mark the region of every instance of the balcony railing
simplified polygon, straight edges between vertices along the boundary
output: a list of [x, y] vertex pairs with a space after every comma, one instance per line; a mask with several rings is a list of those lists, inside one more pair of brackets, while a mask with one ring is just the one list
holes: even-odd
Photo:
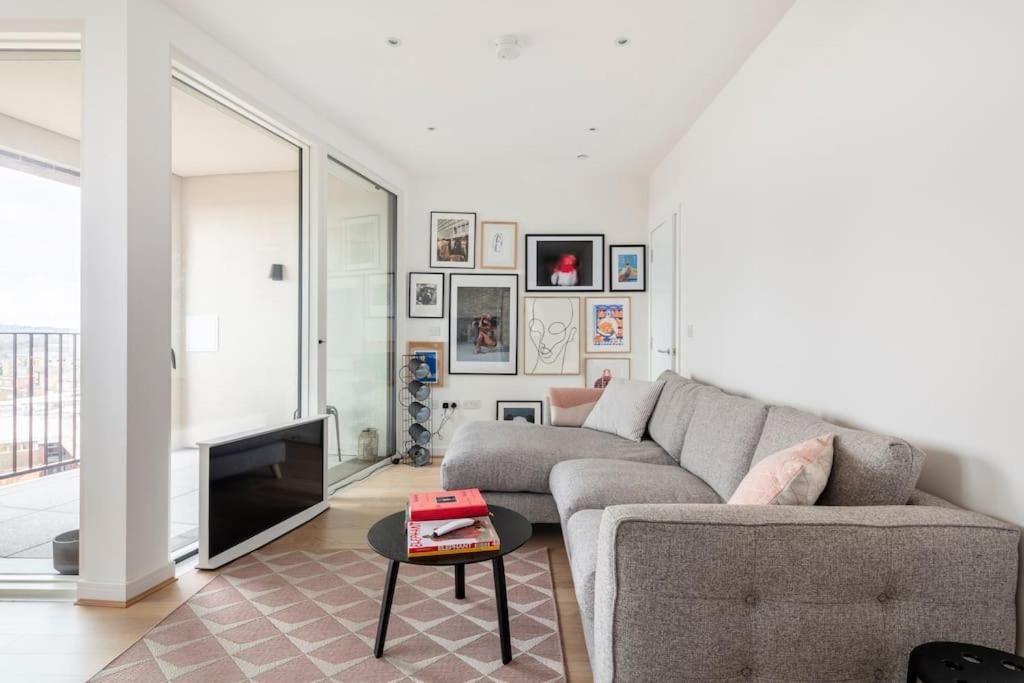
[[79, 333], [24, 330], [0, 331], [0, 485], [74, 468], [79, 464], [79, 417], [80, 413], [79, 376], [80, 346]]

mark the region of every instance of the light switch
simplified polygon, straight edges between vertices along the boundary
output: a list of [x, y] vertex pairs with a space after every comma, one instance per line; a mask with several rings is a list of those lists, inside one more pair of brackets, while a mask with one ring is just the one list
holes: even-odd
[[694, 325], [690, 324], [689, 323], [686, 327], [687, 337], [689, 339], [693, 339], [695, 334], [694, 329]]

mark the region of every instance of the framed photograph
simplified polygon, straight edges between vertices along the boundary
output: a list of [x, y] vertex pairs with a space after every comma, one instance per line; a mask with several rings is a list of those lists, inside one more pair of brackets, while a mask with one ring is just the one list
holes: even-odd
[[407, 341], [407, 355], [413, 355], [423, 359], [431, 369], [431, 375], [419, 381], [425, 384], [431, 384], [439, 388], [444, 387], [444, 343], [427, 341]]
[[444, 318], [444, 273], [416, 272], [410, 272], [408, 282], [408, 318]]
[[518, 223], [509, 221], [483, 221], [480, 225], [480, 267], [487, 269], [516, 269], [518, 261]]
[[477, 214], [468, 212], [430, 212], [430, 268], [446, 268], [475, 269], [475, 262], [477, 227]]
[[585, 384], [587, 388], [604, 388], [614, 379], [631, 379], [631, 358], [619, 358], [607, 356], [608, 357], [589, 357], [585, 359]]
[[380, 225], [380, 217], [376, 215], [365, 215], [343, 219], [343, 238], [344, 250], [342, 256], [342, 265], [345, 270], [363, 270], [379, 268], [383, 265], [383, 252]]
[[631, 346], [631, 332], [630, 297], [587, 297], [586, 302], [586, 353], [629, 353]]
[[581, 371], [581, 347], [582, 343], [581, 324], [581, 301], [579, 297], [524, 297], [524, 375], [579, 375]]
[[641, 292], [646, 291], [646, 245], [609, 245], [609, 291], [634, 291]]
[[453, 274], [449, 278], [449, 352], [448, 374], [480, 374], [517, 375], [519, 310], [518, 297], [518, 274]]
[[543, 401], [511, 401], [499, 400], [497, 402], [496, 419], [500, 421], [507, 421], [528, 423], [535, 424], [543, 424]]
[[595, 234], [587, 235], [526, 235], [526, 292], [605, 291], [604, 247], [604, 235]]

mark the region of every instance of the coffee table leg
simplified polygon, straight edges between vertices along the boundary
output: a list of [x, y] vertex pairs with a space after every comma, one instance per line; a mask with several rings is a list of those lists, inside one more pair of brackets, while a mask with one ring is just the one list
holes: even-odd
[[388, 568], [387, 578], [384, 593], [382, 597], [376, 638], [374, 650], [374, 655], [377, 659], [382, 657], [393, 599], [398, 575], [399, 563], [391, 559]]
[[459, 564], [455, 566], [455, 599], [465, 599], [465, 565]]
[[502, 659], [503, 665], [511, 662], [512, 658], [509, 625], [509, 619], [506, 584], [503, 558], [499, 557], [492, 560], [493, 575], [494, 579], [499, 632]]

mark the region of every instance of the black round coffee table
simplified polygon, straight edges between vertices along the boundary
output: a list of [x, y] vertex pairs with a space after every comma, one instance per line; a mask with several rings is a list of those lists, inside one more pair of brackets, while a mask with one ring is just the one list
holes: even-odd
[[503, 557], [516, 550], [528, 541], [532, 534], [532, 524], [520, 514], [507, 508], [490, 505], [491, 520], [500, 539], [500, 549], [492, 552], [480, 552], [409, 559], [407, 551], [405, 512], [397, 512], [376, 522], [367, 533], [368, 544], [376, 552], [389, 560], [384, 594], [382, 599], [374, 652], [376, 658], [382, 657], [400, 563], [430, 566], [453, 566], [455, 577], [455, 599], [465, 599], [465, 565], [489, 560], [492, 564], [502, 661], [505, 665], [512, 661], [506, 586]]

